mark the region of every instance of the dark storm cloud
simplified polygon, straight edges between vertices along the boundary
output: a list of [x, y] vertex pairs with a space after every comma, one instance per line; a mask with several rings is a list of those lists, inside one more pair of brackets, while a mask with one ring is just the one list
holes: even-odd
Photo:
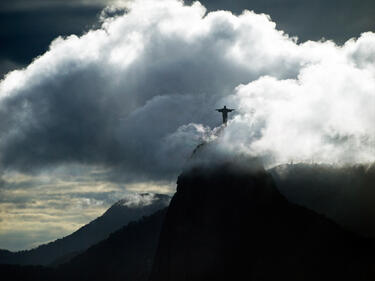
[[[51, 40], [61, 35], [80, 34], [90, 28], [95, 22], [99, 13], [110, 1], [101, 0], [93, 1], [83, 1], [41, 0], [37, 1], [21, 0], [1, 0], [0, 5], [0, 23], [2, 27], [0, 31], [0, 78], [11, 70], [25, 66], [30, 63], [32, 59], [46, 51]], [[279, 29], [284, 30], [291, 35], [299, 37], [301, 41], [312, 40], [318, 40], [323, 37], [333, 40], [338, 43], [342, 43], [350, 38], [358, 36], [362, 32], [375, 30], [375, 22], [373, 18], [375, 11], [375, 2], [371, 0], [319, 0], [315, 1], [303, 0], [237, 0], [233, 1], [225, 0], [202, 0], [201, 2], [210, 10], [222, 9], [240, 13], [245, 9], [253, 10], [258, 13], [268, 13], [276, 23]], [[186, 4], [194, 1], [187, 0]]]
[[[118, 41], [101, 46], [97, 40], [92, 44], [97, 44], [104, 61], [119, 47], [123, 46], [120, 56], [114, 64], [105, 65], [96, 61], [89, 57], [87, 61], [73, 58], [80, 54], [59, 53], [54, 55], [59, 61], [59, 56], [67, 55], [57, 67], [56, 74], [42, 78], [41, 84], [38, 80], [42, 77], [37, 76], [16, 95], [5, 98], [0, 123], [4, 131], [18, 128], [4, 139], [1, 160], [5, 167], [28, 170], [50, 164], [54, 165], [76, 161], [83, 163], [101, 163], [105, 165], [126, 167], [127, 176], [131, 178], [133, 173], [138, 179], [143, 174], [157, 178], [163, 178], [172, 171], [171, 177], [175, 176], [177, 165], [171, 160], [174, 156], [166, 147], [165, 155], [159, 152], [165, 147], [165, 137], [175, 132], [180, 126], [204, 120], [207, 125], [215, 126], [219, 123], [216, 115], [207, 113], [204, 108], [215, 108], [217, 100], [227, 95], [240, 83], [245, 83], [267, 73], [274, 73], [280, 78], [296, 77], [298, 62], [293, 59], [285, 66], [282, 57], [277, 57], [268, 65], [255, 68], [245, 66], [224, 55], [239, 35], [231, 24], [218, 18], [212, 18], [212, 31], [199, 41], [186, 44], [186, 38], [165, 34], [156, 27], [141, 28], [140, 33], [145, 37], [140, 54], [127, 67], [119, 68], [115, 64], [127, 59], [126, 47], [120, 40], [131, 40], [116, 37], [126, 35], [127, 23], [123, 19], [118, 22], [124, 25], [124, 33], [111, 35]], [[175, 151], [188, 157], [198, 140], [189, 146], [182, 147], [183, 151]], [[68, 47], [67, 52], [77, 52], [72, 48], [62, 42]], [[261, 22], [267, 25], [267, 20], [260, 16]], [[75, 38], [66, 41], [74, 44]]]
[[97, 22], [99, 13], [104, 7], [100, 5], [84, 6], [70, 6], [66, 5], [50, 6], [46, 6], [31, 8], [31, 5], [24, 9], [15, 9], [8, 10], [4, 8], [14, 5], [16, 1], [1, 1], [0, 14], [0, 78], [11, 70], [26, 66], [36, 57], [43, 54], [47, 50], [49, 45], [52, 40], [59, 36], [65, 36], [73, 34], [79, 35], [93, 27]]
[[[1, 84], [0, 126], [1, 130], [0, 157], [3, 168], [29, 172], [72, 163], [106, 166], [119, 171], [125, 181], [170, 180], [174, 178], [197, 144], [210, 135], [210, 128], [220, 124], [220, 116], [212, 110], [226, 103], [235, 105], [238, 109], [232, 126], [228, 127], [223, 138], [226, 149], [241, 147], [244, 153], [272, 155], [276, 162], [302, 156], [304, 160], [315, 157], [324, 162], [341, 161], [365, 161], [374, 159], [370, 149], [373, 141], [371, 94], [374, 86], [372, 75], [372, 63], [364, 64], [357, 69], [353, 65], [370, 57], [374, 36], [370, 32], [340, 48], [329, 42], [312, 42], [300, 45], [276, 29], [274, 24], [265, 16], [249, 12], [237, 17], [228, 12], [209, 13], [199, 4], [187, 7], [176, 1], [138, 1], [126, 15], [105, 20], [103, 28], [91, 31], [81, 37], [59, 38], [52, 43], [49, 51], [32, 63], [26, 70], [12, 73]], [[342, 111], [349, 106], [361, 108], [362, 116], [346, 111], [347, 125], [342, 127]], [[326, 142], [338, 134], [343, 141], [339, 143]], [[257, 115], [250, 115], [256, 104]], [[284, 144], [295, 142], [293, 149]], [[333, 89], [328, 95], [325, 88]], [[354, 84], [356, 88], [355, 96], [352, 90]]]
[[[375, 1], [371, 0], [313, 0], [238, 0], [234, 1], [224, 0], [202, 0], [201, 3], [205, 5], [209, 10], [216, 10], [221, 9], [226, 10], [230, 10], [236, 13], [241, 13], [244, 9], [253, 10], [258, 13], [265, 13], [270, 15], [272, 20], [276, 22], [278, 28], [285, 31], [292, 36], [298, 36], [301, 41], [314, 40], [319, 40], [324, 37], [324, 38], [333, 40], [338, 43], [343, 43], [349, 39], [367, 31], [375, 31], [375, 23], [374, 19], [375, 9]], [[186, 3], [194, 2], [189, 0]]]
[[0, 11], [11, 11], [30, 10], [34, 10], [44, 8], [49, 8], [53, 7], [58, 8], [64, 7], [91, 6], [105, 6], [114, 1], [108, 0], [31, 0], [33, 1], [27, 0], [3, 0], [0, 4]]

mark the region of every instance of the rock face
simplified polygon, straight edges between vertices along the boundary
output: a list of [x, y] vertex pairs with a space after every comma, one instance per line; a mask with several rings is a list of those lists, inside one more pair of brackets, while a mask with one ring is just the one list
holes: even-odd
[[272, 177], [262, 169], [252, 170], [230, 162], [213, 167], [202, 166], [190, 169], [179, 177], [177, 191], [170, 204], [162, 229], [150, 279], [150, 281], [229, 280], [374, 280], [375, 256], [372, 241], [362, 238], [344, 230], [327, 218], [307, 209], [288, 202], [275, 187]]

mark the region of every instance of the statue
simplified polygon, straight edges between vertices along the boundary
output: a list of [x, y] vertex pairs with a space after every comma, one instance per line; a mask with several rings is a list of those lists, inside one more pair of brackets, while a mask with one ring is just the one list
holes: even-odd
[[215, 110], [222, 113], [223, 120], [223, 124], [225, 125], [227, 124], [228, 114], [228, 113], [233, 111], [236, 109], [231, 109], [227, 108], [224, 104], [224, 107], [220, 109], [217, 109]]

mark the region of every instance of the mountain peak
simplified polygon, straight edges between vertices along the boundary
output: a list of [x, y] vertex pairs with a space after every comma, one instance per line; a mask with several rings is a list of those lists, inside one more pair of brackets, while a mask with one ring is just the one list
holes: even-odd
[[184, 280], [235, 280], [239, 279], [264, 280], [367, 280], [374, 262], [374, 258], [369, 258], [372, 247], [368, 240], [359, 237], [342, 229], [332, 221], [305, 208], [291, 203], [278, 191], [270, 174], [262, 169], [229, 161], [214, 165], [198, 165], [184, 172], [178, 179], [177, 191], [170, 204], [162, 230], [150, 281]]

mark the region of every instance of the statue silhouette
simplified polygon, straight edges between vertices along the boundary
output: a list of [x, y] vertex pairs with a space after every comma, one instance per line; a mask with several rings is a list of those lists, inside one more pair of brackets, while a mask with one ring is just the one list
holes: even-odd
[[225, 124], [227, 124], [228, 114], [228, 113], [233, 111], [236, 109], [230, 109], [225, 106], [227, 105], [224, 105], [224, 107], [220, 109], [217, 109], [215, 110], [222, 113], [223, 120], [223, 124], [227, 125]]

